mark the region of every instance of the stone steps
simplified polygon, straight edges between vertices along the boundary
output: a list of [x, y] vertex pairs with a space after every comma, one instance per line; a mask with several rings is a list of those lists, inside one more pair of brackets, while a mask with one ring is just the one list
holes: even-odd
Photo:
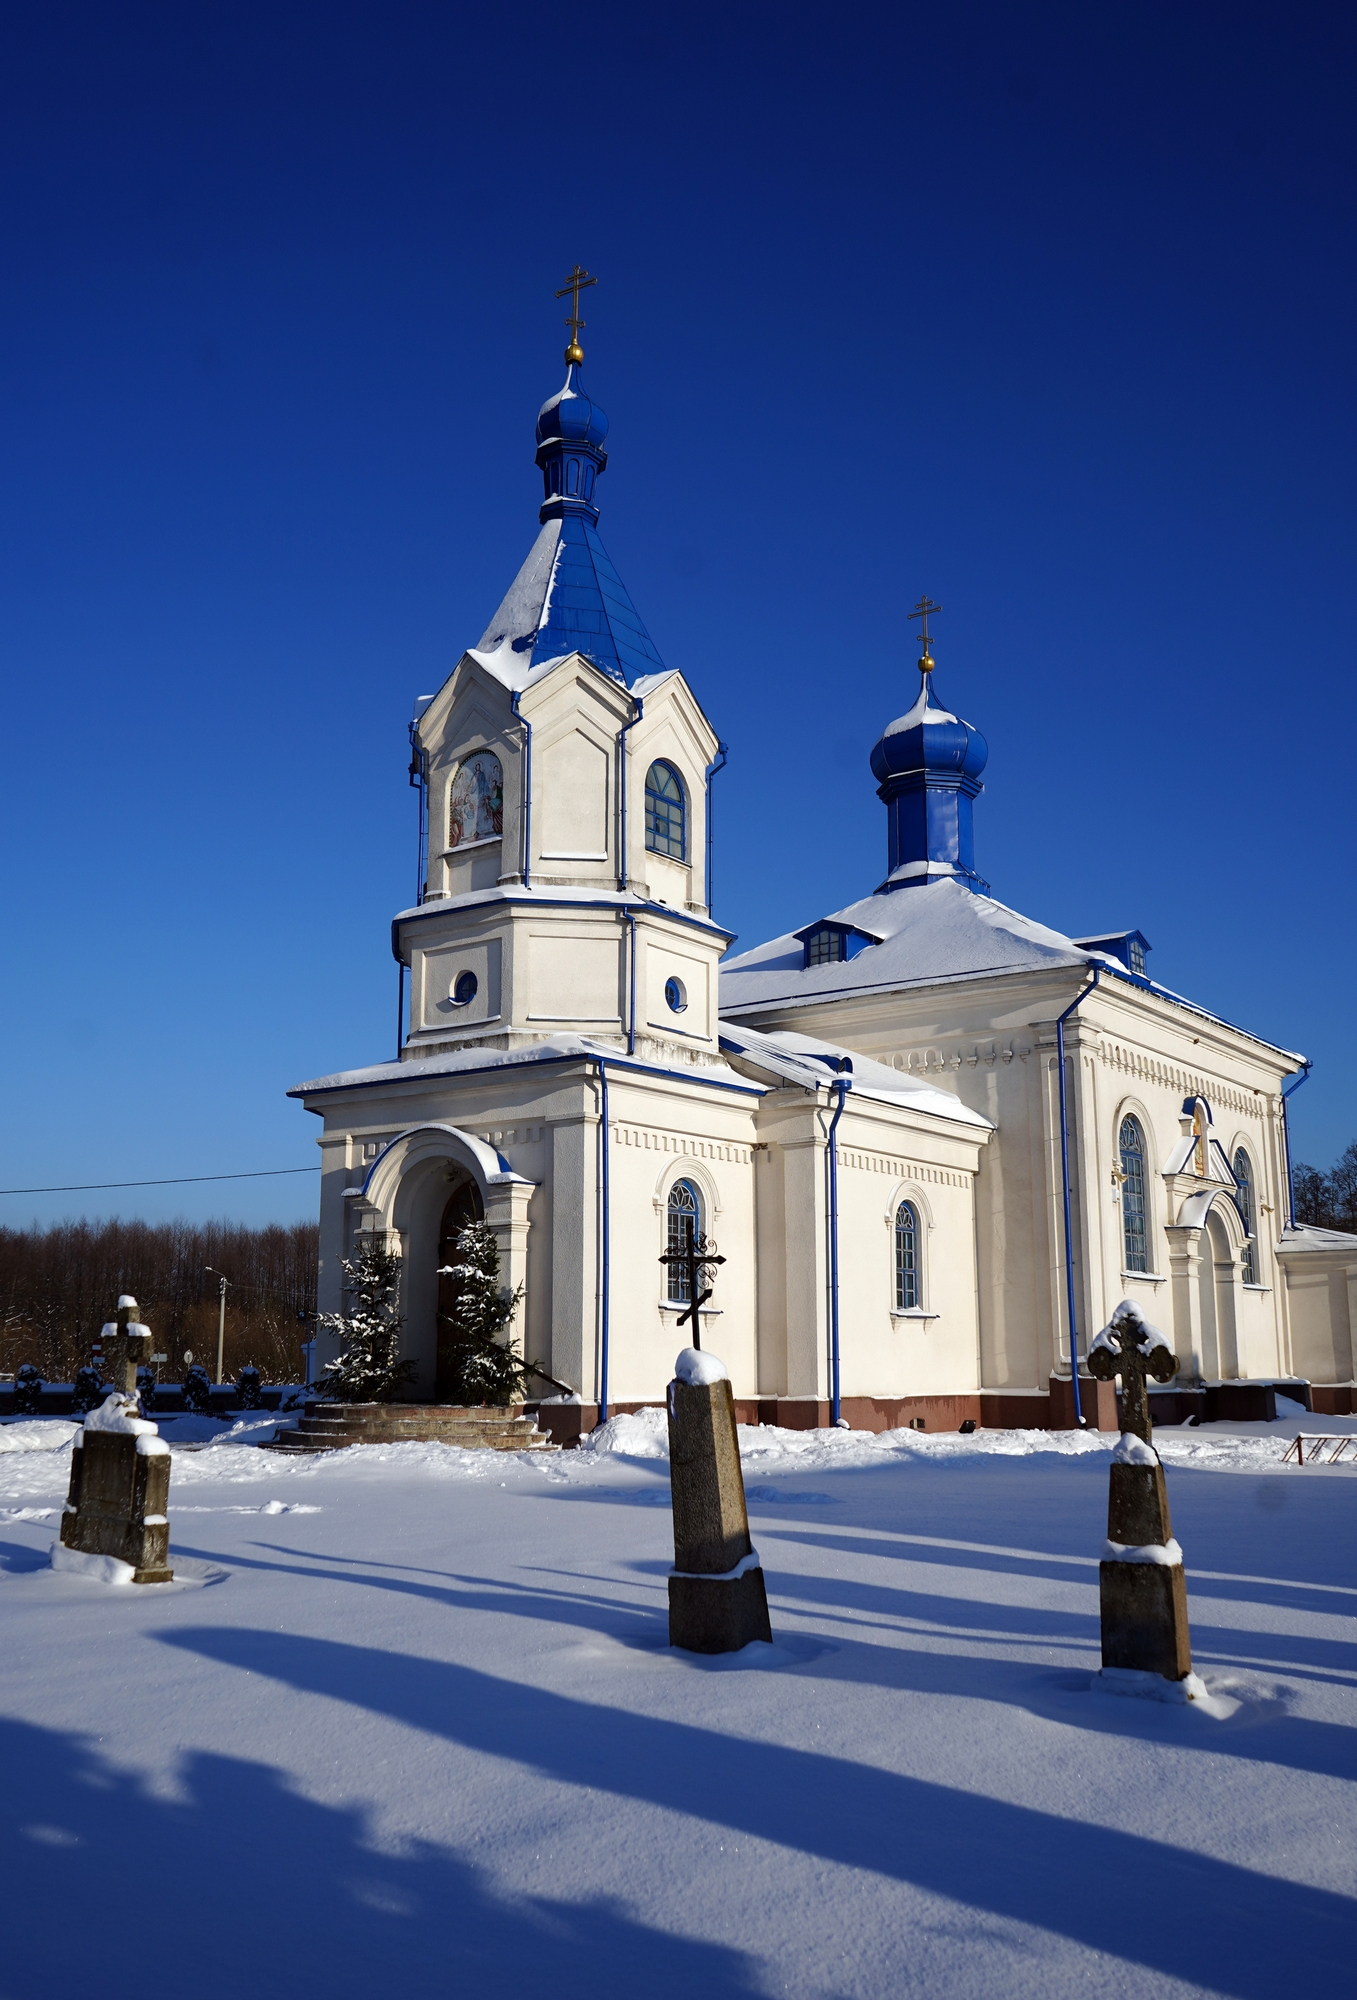
[[296, 1425], [260, 1448], [292, 1454], [336, 1450], [363, 1443], [436, 1442], [460, 1448], [514, 1451], [547, 1451], [559, 1449], [537, 1425], [513, 1406], [465, 1406], [392, 1404], [349, 1405], [311, 1400]]

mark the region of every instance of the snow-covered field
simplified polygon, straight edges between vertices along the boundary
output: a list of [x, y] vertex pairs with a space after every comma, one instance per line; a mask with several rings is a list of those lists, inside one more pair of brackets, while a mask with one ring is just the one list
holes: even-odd
[[1281, 1423], [1158, 1433], [1189, 1573], [1195, 1657], [1214, 1711], [1113, 1697], [1097, 1688], [1097, 1559], [1104, 1535], [1109, 1437], [744, 1432], [745, 1473], [778, 1643], [712, 1662], [667, 1649], [665, 1577], [672, 1555], [664, 1440], [651, 1415], [614, 1421], [598, 1450], [528, 1459], [410, 1444], [294, 1461], [259, 1452], [207, 1420], [170, 1421], [173, 1586], [113, 1588], [46, 1567], [67, 1482], [70, 1424], [0, 1425], [0, 1766], [4, 1843], [0, 2000], [242, 1996], [738, 1996], [1267, 1996], [1354, 1990], [1357, 1937], [1357, 1471], [1280, 1465], [1296, 1411]]

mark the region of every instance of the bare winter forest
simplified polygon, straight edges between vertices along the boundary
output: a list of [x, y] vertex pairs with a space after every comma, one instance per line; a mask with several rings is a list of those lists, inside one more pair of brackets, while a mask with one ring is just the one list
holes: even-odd
[[165, 1380], [179, 1380], [186, 1348], [214, 1372], [218, 1321], [218, 1270], [228, 1278], [224, 1372], [229, 1379], [251, 1361], [269, 1382], [301, 1380], [300, 1345], [311, 1329], [298, 1315], [314, 1310], [319, 1232], [314, 1222], [254, 1228], [224, 1222], [207, 1224], [79, 1221], [23, 1231], [0, 1228], [0, 1371], [9, 1372], [30, 1361], [47, 1381], [70, 1381], [105, 1322], [112, 1319], [119, 1294], [134, 1295], [159, 1351], [170, 1357], [160, 1372]]

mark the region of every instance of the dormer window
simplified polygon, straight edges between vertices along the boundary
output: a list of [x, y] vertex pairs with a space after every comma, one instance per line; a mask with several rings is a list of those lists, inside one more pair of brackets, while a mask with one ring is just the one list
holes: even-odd
[[879, 943], [880, 938], [845, 922], [825, 920], [793, 934], [802, 945], [804, 954], [803, 964], [806, 969], [849, 961], [869, 946]]
[[1120, 962], [1134, 978], [1147, 978], [1146, 958], [1151, 947], [1144, 934], [1136, 929], [1113, 933], [1079, 937], [1072, 940], [1079, 947], [1104, 953]]
[[845, 932], [833, 926], [821, 925], [809, 933], [804, 939], [805, 961], [806, 968], [845, 961], [847, 956]]

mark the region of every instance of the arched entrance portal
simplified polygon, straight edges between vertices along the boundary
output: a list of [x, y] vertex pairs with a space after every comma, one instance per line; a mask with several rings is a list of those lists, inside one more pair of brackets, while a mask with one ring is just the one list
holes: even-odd
[[1208, 1379], [1234, 1380], [1238, 1373], [1235, 1298], [1236, 1267], [1229, 1236], [1222, 1218], [1213, 1210], [1207, 1215], [1201, 1238], [1199, 1272], [1202, 1349], [1202, 1374]]
[[[484, 1219], [484, 1207], [480, 1192], [474, 1181], [466, 1179], [454, 1189], [445, 1206], [440, 1226], [436, 1270], [458, 1262], [457, 1244], [460, 1233], [467, 1225]], [[451, 1318], [459, 1287], [457, 1279], [439, 1275], [435, 1395], [441, 1400], [451, 1394], [450, 1346]]]

